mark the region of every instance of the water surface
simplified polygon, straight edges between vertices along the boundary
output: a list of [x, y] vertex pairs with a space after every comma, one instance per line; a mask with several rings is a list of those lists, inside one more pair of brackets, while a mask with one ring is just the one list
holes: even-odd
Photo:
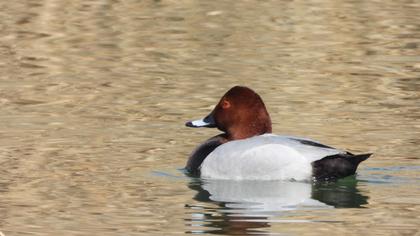
[[[264, 235], [323, 235], [332, 233], [343, 235], [415, 235], [419, 233], [420, 211], [420, 3], [408, 0], [388, 1], [237, 1], [113, 1], [93, 0], [87, 1], [29, 0], [25, 1], [3, 1], [0, 5], [0, 230], [5, 235], [179, 235], [187, 234]], [[181, 170], [194, 146], [219, 131], [210, 129], [189, 129], [183, 126], [185, 121], [205, 116], [226, 90], [237, 83], [251, 87], [262, 96], [271, 115], [274, 133], [308, 137], [355, 153], [373, 152], [374, 156], [360, 166], [358, 175], [338, 182], [321, 184], [272, 182], [252, 183], [201, 180], [186, 177]]]

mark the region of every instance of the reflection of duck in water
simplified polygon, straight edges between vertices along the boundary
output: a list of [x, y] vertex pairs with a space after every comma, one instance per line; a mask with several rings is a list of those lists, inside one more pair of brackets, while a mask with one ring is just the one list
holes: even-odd
[[312, 198], [320, 201], [324, 203], [335, 207], [336, 208], [357, 208], [362, 207], [368, 203], [368, 197], [364, 195], [358, 190], [357, 185], [357, 179], [353, 176], [334, 182], [324, 182], [314, 183], [312, 187]]
[[[237, 233], [249, 234], [250, 229], [262, 228], [269, 227], [270, 218], [276, 216], [281, 216], [290, 211], [322, 209], [339, 208], [350, 208], [361, 207], [366, 204], [368, 197], [361, 194], [357, 188], [357, 181], [353, 176], [336, 182], [322, 183], [294, 182], [270, 181], [242, 181], [220, 180], [195, 180], [189, 184], [190, 188], [198, 192], [194, 199], [203, 202], [212, 202], [219, 206], [215, 208], [208, 209], [195, 206], [186, 206], [193, 209], [197, 212], [201, 208], [202, 223], [207, 228], [217, 228], [214, 233]], [[190, 220], [197, 224], [197, 216]]]
[[357, 187], [357, 181], [353, 176], [336, 182], [324, 182], [318, 183], [300, 182], [278, 181], [243, 181], [221, 180], [206, 180], [202, 181], [198, 180], [194, 181], [189, 184], [189, 188], [198, 192], [194, 199], [204, 202], [210, 201], [222, 203], [226, 203], [226, 207], [249, 209], [255, 208], [261, 211], [271, 211], [294, 210], [307, 207], [314, 208], [314, 207], [329, 208], [333, 207], [340, 208], [354, 208], [361, 207], [366, 204], [368, 197], [361, 194]]
[[199, 146], [191, 155], [186, 166], [187, 171], [194, 175], [201, 174], [202, 177], [213, 179], [280, 180], [308, 180], [312, 178], [321, 179], [337, 179], [354, 174], [360, 162], [366, 160], [371, 154], [354, 155], [348, 152], [333, 148], [308, 139], [289, 136], [283, 136], [270, 134], [272, 129], [270, 117], [260, 96], [250, 89], [245, 87], [235, 86], [225, 94], [212, 112], [202, 120], [187, 122], [188, 127], [216, 127], [224, 133], [211, 138]]

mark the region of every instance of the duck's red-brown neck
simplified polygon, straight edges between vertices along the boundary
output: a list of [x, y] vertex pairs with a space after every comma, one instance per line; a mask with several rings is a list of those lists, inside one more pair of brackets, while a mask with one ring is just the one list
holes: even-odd
[[249, 117], [244, 116], [240, 121], [227, 128], [226, 132], [226, 136], [229, 141], [234, 140], [249, 138], [254, 136], [272, 132], [271, 124], [271, 120], [268, 113], [262, 111]]

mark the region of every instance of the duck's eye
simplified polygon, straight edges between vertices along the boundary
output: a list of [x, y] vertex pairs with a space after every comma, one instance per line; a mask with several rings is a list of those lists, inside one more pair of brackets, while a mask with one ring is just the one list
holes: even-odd
[[222, 108], [224, 109], [228, 109], [231, 105], [229, 101], [225, 100], [223, 100], [221, 106], [222, 104]]

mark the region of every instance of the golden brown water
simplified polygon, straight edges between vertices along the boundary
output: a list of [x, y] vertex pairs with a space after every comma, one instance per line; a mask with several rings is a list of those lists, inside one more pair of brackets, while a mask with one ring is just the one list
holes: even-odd
[[[28, 235], [181, 235], [185, 234], [268, 235], [420, 235], [420, 2], [408, 0], [386, 1], [334, 1], [330, 0], [298, 1], [117, 1], [94, 0], [86, 1], [29, 0], [25, 1], [1, 1], [0, 6], [0, 230], [5, 236]], [[235, 84], [250, 86], [263, 97], [272, 116], [274, 133], [309, 137], [330, 145], [356, 152], [375, 152], [374, 156], [360, 166], [358, 177], [330, 184], [205, 182], [185, 177], [181, 171], [191, 150], [199, 143], [218, 132], [210, 129], [189, 129], [183, 126], [185, 121], [206, 115], [224, 92]], [[287, 197], [298, 202], [286, 202]]]

